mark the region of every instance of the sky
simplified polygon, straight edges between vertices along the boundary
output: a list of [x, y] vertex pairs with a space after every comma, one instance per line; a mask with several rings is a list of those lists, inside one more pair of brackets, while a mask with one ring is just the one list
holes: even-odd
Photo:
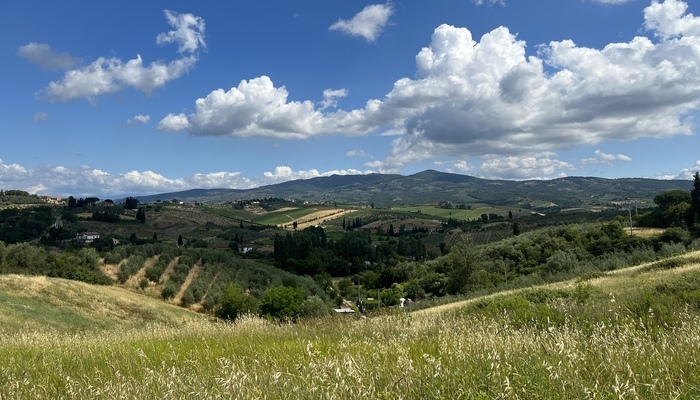
[[3, 3], [0, 7], [0, 189], [20, 189], [41, 195], [108, 198], [163, 193], [198, 188], [246, 188], [321, 176], [378, 173], [411, 174], [430, 169], [493, 179], [524, 180], [579, 176], [690, 179], [700, 168], [700, 3], [675, 0], [451, 0], [370, 2], [358, 0], [241, 1], [125, 0], [119, 2], [26, 0]]

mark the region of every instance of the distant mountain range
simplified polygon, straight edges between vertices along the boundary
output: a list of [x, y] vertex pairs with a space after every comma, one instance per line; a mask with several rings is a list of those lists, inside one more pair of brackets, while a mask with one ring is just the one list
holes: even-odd
[[143, 203], [177, 199], [181, 201], [214, 204], [232, 201], [273, 197], [312, 202], [333, 202], [345, 204], [374, 204], [379, 207], [426, 204], [441, 202], [451, 202], [455, 204], [486, 204], [500, 206], [539, 208], [584, 208], [603, 207], [628, 202], [643, 206], [653, 206], [653, 198], [660, 193], [673, 189], [691, 190], [693, 183], [689, 180], [665, 180], [638, 178], [609, 179], [594, 177], [570, 177], [547, 180], [535, 180], [519, 181], [483, 179], [471, 176], [429, 170], [407, 176], [393, 174], [337, 175], [292, 181], [250, 189], [197, 189], [137, 197]]

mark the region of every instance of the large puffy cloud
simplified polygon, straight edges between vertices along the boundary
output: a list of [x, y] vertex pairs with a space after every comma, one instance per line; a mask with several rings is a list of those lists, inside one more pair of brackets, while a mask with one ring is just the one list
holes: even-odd
[[393, 14], [393, 8], [390, 3], [382, 4], [369, 5], [349, 20], [340, 19], [328, 29], [332, 31], [340, 31], [349, 35], [361, 37], [370, 42], [374, 42], [379, 36], [384, 28], [388, 24], [390, 16]]
[[363, 172], [355, 169], [341, 170], [333, 170], [324, 172], [320, 172], [316, 169], [294, 171], [290, 166], [277, 166], [273, 172], [265, 172], [262, 177], [258, 182], [259, 185], [266, 185], [279, 183], [292, 180], [305, 179], [336, 175], [358, 175], [368, 173], [372, 171]]
[[[197, 99], [195, 103], [195, 113], [188, 115], [171, 113], [160, 121], [159, 128], [166, 130], [187, 130], [196, 135], [226, 135], [242, 137], [259, 136], [292, 139], [302, 139], [325, 133], [364, 133], [363, 113], [359, 111], [348, 112], [338, 111], [325, 115], [310, 101], [288, 101], [288, 93], [285, 87], [275, 87], [270, 77], [262, 76], [257, 78], [241, 81], [239, 85], [228, 90], [216, 89], [204, 98]], [[323, 97], [327, 100], [342, 97], [346, 92], [340, 91], [325, 91]]]
[[666, 0], [663, 4], [653, 0], [651, 5], [645, 9], [645, 25], [649, 31], [653, 31], [658, 35], [664, 38], [680, 36], [700, 36], [700, 19], [691, 14], [687, 14], [687, 3], [677, 0]]
[[[196, 101], [196, 111], [191, 114], [170, 114], [158, 124], [161, 129], [186, 130], [196, 135], [261, 136], [301, 139], [319, 135], [342, 134], [359, 135], [375, 132], [398, 134], [386, 159], [367, 165], [383, 172], [397, 172], [406, 164], [441, 156], [464, 158], [472, 156], [502, 157], [507, 164], [513, 156], [526, 157], [584, 145], [597, 145], [604, 142], [650, 137], [657, 138], [692, 134], [692, 113], [700, 107], [700, 19], [687, 13], [687, 4], [677, 0], [667, 0], [662, 3], [654, 1], [644, 11], [645, 24], [651, 37], [638, 36], [627, 42], [609, 44], [600, 49], [578, 46], [573, 40], [562, 40], [536, 46], [536, 53], [528, 55], [526, 44], [506, 27], [496, 28], [476, 40], [467, 28], [442, 25], [435, 29], [430, 44], [416, 55], [416, 77], [399, 79], [385, 98], [368, 100], [363, 109], [327, 111], [310, 101], [289, 101], [285, 87], [276, 87], [266, 75], [246, 81], [227, 91], [219, 89]], [[484, 171], [497, 170], [490, 162]]]
[[[61, 80], [50, 83], [42, 93], [48, 100], [64, 102], [82, 98], [92, 101], [98, 96], [120, 91], [127, 87], [134, 88], [148, 94], [170, 81], [178, 78], [192, 69], [199, 60], [194, 53], [167, 63], [159, 61], [145, 65], [140, 54], [126, 62], [114, 57], [100, 57], [88, 65], [80, 68], [67, 70]], [[179, 45], [179, 52], [193, 53], [200, 47], [204, 47], [204, 20], [191, 14], [179, 14], [166, 10], [165, 15], [169, 23], [175, 30], [159, 34], [156, 39], [159, 44], [174, 43]], [[55, 64], [61, 58], [51, 52], [50, 48], [31, 43], [20, 48], [20, 54], [29, 59], [50, 60]], [[62, 63], [68, 66], [68, 60]]]
[[[424, 48], [416, 58], [418, 78], [398, 81], [393, 90], [377, 107], [376, 115], [386, 114], [391, 110], [409, 107], [412, 113], [404, 118], [405, 135], [396, 143], [385, 164], [395, 163], [397, 154], [405, 161], [405, 150], [416, 147], [424, 149], [428, 142], [438, 153], [461, 156], [474, 155], [501, 155], [507, 163], [514, 154], [532, 154], [613, 140], [629, 140], [641, 137], [664, 137], [692, 133], [690, 113], [697, 110], [700, 103], [700, 37], [694, 30], [700, 19], [684, 14], [686, 5], [680, 1], [668, 0], [663, 3], [655, 2], [644, 10], [647, 26], [661, 40], [656, 43], [646, 37], [637, 37], [626, 43], [612, 43], [601, 49], [580, 47], [570, 40], [556, 41], [540, 46], [538, 56], [527, 56], [524, 42], [518, 40], [507, 28], [501, 27], [486, 34], [477, 43], [467, 29], [443, 25], [436, 29], [429, 47]], [[488, 164], [485, 171], [496, 170]]]
[[137, 54], [137, 57], [124, 63], [116, 58], [100, 58], [84, 68], [67, 71], [61, 81], [50, 83], [46, 89], [45, 93], [49, 100], [64, 102], [81, 98], [92, 100], [97, 96], [122, 90], [126, 87], [132, 87], [149, 94], [155, 89], [164, 85], [169, 81], [178, 78], [191, 69], [197, 63], [197, 58], [193, 56], [172, 61], [168, 64], [156, 62], [144, 67], [141, 56]]
[[9, 164], [5, 164], [0, 158], [0, 182], [20, 182], [26, 179], [30, 176], [30, 172], [27, 169], [20, 165], [15, 163]]
[[574, 166], [566, 162], [556, 159], [552, 153], [546, 153], [523, 157], [514, 156], [502, 157], [497, 157], [485, 160], [479, 169], [478, 175], [485, 178], [514, 179], [537, 179], [548, 178], [556, 175], [561, 176], [565, 176], [565, 170], [574, 170]]
[[686, 168], [682, 169], [679, 173], [675, 174], [671, 173], [657, 176], [658, 179], [674, 179], [689, 180], [693, 180], [694, 174], [700, 171], [700, 160], [697, 160], [691, 168]]

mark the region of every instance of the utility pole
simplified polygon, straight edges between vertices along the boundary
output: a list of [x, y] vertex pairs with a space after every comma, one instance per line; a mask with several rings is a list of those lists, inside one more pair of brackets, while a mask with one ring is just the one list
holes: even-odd
[[629, 203], [628, 206], [629, 215], [630, 223], [630, 236], [634, 235], [633, 234], [632, 216], [631, 211], [631, 203]]

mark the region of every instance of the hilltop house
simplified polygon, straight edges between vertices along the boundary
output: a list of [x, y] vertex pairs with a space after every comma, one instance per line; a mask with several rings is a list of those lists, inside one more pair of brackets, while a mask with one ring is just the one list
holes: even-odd
[[97, 206], [106, 207], [114, 207], [115, 205], [114, 201], [110, 199], [107, 199], [97, 204]]
[[76, 236], [76, 240], [83, 243], [88, 244], [100, 238], [100, 234], [96, 232], [84, 232], [82, 233], [78, 233]]

